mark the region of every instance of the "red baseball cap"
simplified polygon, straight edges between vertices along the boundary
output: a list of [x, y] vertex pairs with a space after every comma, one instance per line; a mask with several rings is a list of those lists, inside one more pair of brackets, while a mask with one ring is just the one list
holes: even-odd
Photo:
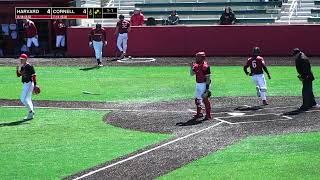
[[28, 55], [26, 54], [21, 54], [19, 58], [22, 59], [28, 59]]
[[196, 57], [206, 57], [206, 56], [205, 52], [198, 52], [197, 54], [196, 52]]

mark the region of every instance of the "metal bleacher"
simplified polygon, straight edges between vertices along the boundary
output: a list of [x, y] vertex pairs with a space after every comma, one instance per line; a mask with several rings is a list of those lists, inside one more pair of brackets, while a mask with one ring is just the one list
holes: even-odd
[[237, 19], [237, 23], [274, 23], [276, 19], [278, 19], [281, 11], [282, 1], [273, 1], [265, 2], [245, 0], [221, 0], [217, 2], [216, 0], [204, 0], [200, 2], [196, 0], [147, 0], [143, 3], [139, 3], [135, 4], [135, 8], [140, 8], [144, 14], [146, 18], [151, 17], [155, 18], [158, 24], [163, 23], [165, 19], [169, 16], [172, 10], [176, 10], [180, 18], [180, 24], [215, 24], [219, 23], [220, 16], [223, 12], [224, 8], [230, 6], [233, 10], [235, 14]]
[[309, 23], [320, 23], [320, 0], [315, 0], [314, 3], [314, 4], [316, 8], [312, 9], [311, 8], [311, 13], [312, 17], [309, 17], [308, 20]]

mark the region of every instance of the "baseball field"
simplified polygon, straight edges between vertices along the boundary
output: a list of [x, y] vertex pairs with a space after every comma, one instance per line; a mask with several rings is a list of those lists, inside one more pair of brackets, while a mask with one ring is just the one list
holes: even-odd
[[[250, 78], [243, 73], [242, 66], [247, 58], [235, 57], [212, 58], [208, 59], [212, 67], [212, 120], [193, 122], [189, 121], [194, 113], [194, 100], [195, 79], [189, 76], [189, 66], [193, 58], [155, 58], [156, 62], [108, 62], [104, 60], [105, 67], [95, 68], [93, 58], [31, 59], [31, 63], [35, 65], [39, 85], [43, 91], [38, 95], [33, 97], [35, 108], [35, 119], [28, 121], [21, 120], [26, 114], [26, 110], [19, 101], [22, 86], [19, 78], [15, 74], [16, 59], [0, 59], [0, 66], [0, 155], [0, 179], [174, 179], [317, 179], [320, 175], [320, 110], [315, 109], [296, 115], [283, 115], [298, 108], [302, 104], [301, 91], [302, 85], [298, 78], [293, 62], [290, 58], [266, 58], [272, 79], [267, 81], [269, 106], [262, 106], [256, 94], [255, 86]], [[320, 58], [311, 58], [312, 69], [316, 78], [313, 89], [316, 97], [320, 95], [320, 86], [318, 78], [320, 73]]]

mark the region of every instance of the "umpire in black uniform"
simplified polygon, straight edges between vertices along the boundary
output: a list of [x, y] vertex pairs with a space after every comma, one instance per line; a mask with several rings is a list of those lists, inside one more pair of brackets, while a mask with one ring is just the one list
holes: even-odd
[[300, 106], [299, 111], [306, 111], [310, 109], [311, 108], [320, 108], [320, 106], [316, 103], [313, 91], [312, 82], [315, 79], [313, 74], [311, 70], [311, 66], [308, 58], [300, 49], [296, 48], [293, 51], [293, 55], [295, 59], [296, 71], [297, 69], [298, 75], [299, 73], [298, 78], [302, 81], [303, 85], [302, 92], [303, 99], [303, 103], [301, 107]]

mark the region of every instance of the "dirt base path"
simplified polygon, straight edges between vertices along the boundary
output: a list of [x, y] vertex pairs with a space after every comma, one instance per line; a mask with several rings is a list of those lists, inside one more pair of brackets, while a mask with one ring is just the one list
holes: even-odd
[[[209, 154], [225, 148], [227, 146], [236, 143], [249, 136], [282, 134], [302, 132], [320, 131], [320, 110], [314, 110], [296, 115], [283, 115], [283, 113], [292, 111], [300, 105], [301, 101], [301, 97], [270, 97], [270, 106], [255, 106], [259, 103], [256, 97], [227, 97], [225, 98], [213, 98], [213, 108], [212, 112], [213, 120], [193, 122], [189, 121], [194, 107], [191, 100], [183, 100], [170, 102], [148, 103], [131, 104], [115, 103], [79, 102], [38, 101], [34, 102], [37, 108], [56, 108], [85, 109], [100, 110], [104, 111], [111, 110], [112, 112], [105, 117], [105, 121], [115, 126], [130, 129], [141, 131], [167, 133], [174, 134], [174, 138], [168, 140], [148, 147], [120, 158], [105, 163], [66, 178], [67, 179], [152, 179], [161, 176]], [[20, 106], [19, 101], [4, 100], [0, 100], [0, 106]]]

